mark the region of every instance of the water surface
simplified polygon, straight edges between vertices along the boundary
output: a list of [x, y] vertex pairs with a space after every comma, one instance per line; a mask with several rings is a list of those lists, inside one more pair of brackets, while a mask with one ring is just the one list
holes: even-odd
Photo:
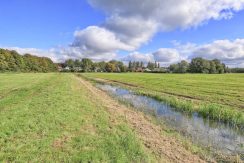
[[239, 130], [230, 125], [203, 118], [196, 113], [194, 113], [191, 115], [180, 112], [168, 105], [162, 102], [156, 100], [147, 96], [137, 95], [131, 91], [115, 86], [98, 84], [97, 87], [107, 92], [112, 96], [117, 98], [121, 101], [128, 103], [137, 109], [143, 111], [147, 113], [154, 113], [157, 119], [162, 120], [165, 124], [179, 132], [185, 136], [189, 137], [194, 143], [213, 148], [214, 149], [226, 154], [244, 154], [244, 134], [243, 130]]

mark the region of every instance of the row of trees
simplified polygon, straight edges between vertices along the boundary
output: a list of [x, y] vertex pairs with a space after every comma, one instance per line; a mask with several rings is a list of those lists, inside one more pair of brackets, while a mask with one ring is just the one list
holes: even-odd
[[23, 55], [23, 56], [19, 54], [15, 51], [6, 50], [4, 49], [0, 49], [0, 72], [50, 72], [57, 71], [57, 65], [54, 63], [53, 63], [51, 59], [44, 57], [39, 57], [28, 54]]
[[103, 62], [94, 62], [91, 60], [87, 58], [85, 58], [81, 60], [71, 60], [73, 59], [66, 60], [64, 64], [63, 63], [64, 71], [81, 72], [127, 72], [127, 66], [124, 65], [123, 62], [118, 61], [114, 60], [107, 62], [101, 61]]
[[201, 58], [193, 58], [191, 62], [189, 63], [186, 61], [181, 61], [180, 63], [176, 64], [171, 64], [169, 68], [170, 72], [177, 73], [198, 73], [213, 74], [217, 74], [226, 73], [230, 72], [229, 68], [223, 63], [219, 62], [221, 61], [217, 59], [212, 60], [208, 60]]
[[151, 71], [153, 71], [157, 69], [158, 72], [160, 67], [159, 63], [155, 62], [156, 63], [150, 62], [149, 61], [146, 67], [145, 67], [143, 62], [133, 61], [135, 62], [130, 61], [127, 68], [126, 64], [125, 66], [121, 61], [112, 60], [108, 62], [103, 62], [105, 61], [99, 62], [94, 62], [91, 60], [87, 58], [85, 58], [81, 60], [76, 59], [76, 60], [69, 59], [67, 60], [62, 64], [60, 65], [63, 67], [63, 71], [80, 72], [128, 72], [126, 71], [133, 72], [142, 72], [146, 70], [147, 69]]
[[244, 68], [234, 68], [230, 69], [230, 72], [233, 73], [244, 73]]
[[[143, 72], [149, 70], [152, 72], [161, 72], [184, 73], [204, 73], [209, 74], [226, 73], [230, 72], [235, 73], [244, 73], [244, 68], [237, 68], [229, 69], [225, 64], [220, 62], [220, 60], [216, 59], [212, 60], [208, 60], [201, 58], [193, 58], [189, 64], [187, 61], [182, 61], [179, 63], [170, 65], [168, 68], [160, 68], [159, 63], [155, 62], [149, 62], [145, 67], [143, 62], [135, 62], [137, 61], [131, 62], [130, 60], [128, 67], [120, 61], [113, 60], [108, 62], [94, 62], [89, 59], [85, 58], [81, 60], [74, 60], [70, 59], [61, 64], [60, 65], [63, 71], [82, 72], [128, 72], [126, 71], [135, 72], [139, 72], [137, 71]], [[22, 55], [19, 54], [15, 51], [0, 49], [0, 72], [53, 72], [58, 70], [58, 66], [50, 59], [45, 57], [39, 57], [28, 54]]]
[[146, 67], [145, 67], [143, 62], [135, 61], [131, 62], [133, 61], [129, 61], [128, 67], [128, 71], [133, 72], [138, 72], [138, 71], [140, 72], [147, 68], [148, 69], [152, 71], [157, 68], [160, 68], [160, 64], [156, 62], [148, 62]]

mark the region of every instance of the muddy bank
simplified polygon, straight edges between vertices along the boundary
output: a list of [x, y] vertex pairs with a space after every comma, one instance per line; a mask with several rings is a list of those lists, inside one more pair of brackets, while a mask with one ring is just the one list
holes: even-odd
[[116, 120], [116, 118], [125, 118], [129, 125], [133, 128], [137, 135], [143, 142], [148, 149], [158, 156], [159, 162], [183, 162], [187, 163], [206, 162], [198, 156], [192, 153], [184, 147], [182, 143], [177, 140], [176, 138], [162, 134], [162, 127], [156, 125], [151, 122], [145, 117], [143, 113], [137, 112], [126, 107], [126, 106], [122, 105], [112, 98], [105, 92], [96, 88], [90, 83], [80, 78], [77, 78], [83, 85], [87, 87], [93, 95], [95, 100], [100, 100], [110, 113], [112, 118]]
[[149, 97], [134, 94], [133, 92], [119, 87], [103, 84], [99, 84], [96, 86], [107, 92], [114, 97], [118, 98], [119, 100], [129, 104], [141, 111], [148, 113], [153, 114], [160, 120], [164, 122], [169, 126], [185, 136], [189, 138], [196, 144], [210, 148], [213, 151], [227, 155], [233, 156], [238, 155], [242, 156], [244, 152], [243, 144], [244, 142], [244, 134], [241, 130], [236, 129], [230, 124], [226, 124], [221, 122], [217, 122], [209, 119], [205, 119], [196, 113], [194, 113], [191, 115], [178, 112], [173, 108], [166, 104], [158, 101]]

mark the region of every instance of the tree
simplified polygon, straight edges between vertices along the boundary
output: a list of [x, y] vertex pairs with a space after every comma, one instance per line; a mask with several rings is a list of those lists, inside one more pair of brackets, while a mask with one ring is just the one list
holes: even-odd
[[1, 72], [10, 71], [17, 72], [15, 71], [26, 72], [46, 72], [57, 71], [57, 67], [55, 63], [53, 63], [51, 59], [44, 57], [40, 57], [34, 56], [30, 54], [26, 54], [22, 56], [15, 51], [6, 50], [4, 49], [0, 49], [0, 70]]
[[73, 60], [71, 59], [69, 59], [65, 61], [65, 65], [71, 68], [74, 68], [75, 64]]
[[103, 62], [99, 62], [95, 65], [97, 65], [97, 69], [101, 72], [105, 72], [106, 70], [106, 62], [102, 61]]
[[218, 73], [217, 72], [216, 67], [216, 65], [214, 61], [210, 61], [210, 68], [209, 73], [214, 74]]
[[82, 62], [80, 60], [76, 59], [74, 62], [74, 66], [77, 67], [82, 67]]
[[81, 62], [83, 71], [85, 72], [89, 72], [93, 70], [92, 69], [93, 64], [92, 60], [91, 60], [87, 58], [83, 58]]
[[140, 65], [140, 67], [143, 68], [144, 66], [144, 64], [141, 60]]
[[195, 73], [223, 73], [227, 72], [227, 67], [217, 59], [212, 60], [212, 61], [201, 58], [193, 58], [190, 64], [190, 72]]
[[153, 70], [155, 68], [155, 64], [151, 62], [148, 62], [147, 67], [148, 69]]
[[124, 62], [114, 60], [110, 60], [112, 61], [108, 62], [114, 65], [116, 70], [113, 72], [125, 72], [126, 69], [127, 71], [127, 67], [122, 63]]
[[190, 72], [195, 73], [203, 73], [204, 71], [204, 62], [203, 64], [204, 60], [203, 58], [193, 58], [190, 64]]
[[129, 61], [128, 68], [131, 72], [132, 70], [132, 63], [133, 62]]
[[111, 63], [107, 63], [105, 68], [107, 72], [115, 72], [116, 71], [116, 67], [115, 64]]
[[225, 71], [225, 65], [224, 65], [219, 61], [221, 60], [215, 59], [213, 60], [214, 64], [215, 62], [216, 68], [217, 73], [224, 73]]
[[178, 72], [181, 73], [187, 73], [189, 69], [189, 63], [186, 61], [184, 60], [179, 63], [178, 64]]

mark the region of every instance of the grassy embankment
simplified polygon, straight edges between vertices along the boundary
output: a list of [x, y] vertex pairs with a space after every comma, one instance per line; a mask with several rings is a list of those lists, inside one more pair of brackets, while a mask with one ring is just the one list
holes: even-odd
[[91, 97], [88, 90], [84, 88], [72, 74], [0, 74], [0, 162], [86, 162], [90, 161], [95, 162], [147, 162], [155, 158], [150, 154], [148, 154], [140, 141], [136, 138], [134, 133], [127, 125], [122, 118], [115, 124], [109, 121], [110, 115], [102, 105]]
[[138, 93], [152, 97], [165, 102], [179, 110], [190, 113], [193, 112], [198, 112], [203, 116], [208, 117], [212, 119], [224, 121], [233, 124], [242, 128], [244, 127], [244, 74], [218, 74], [214, 75], [202, 74], [156, 74], [134, 73], [118, 74], [110, 73], [112, 74], [104, 73], [90, 73], [82, 74], [86, 77], [95, 79], [98, 78], [109, 80], [113, 83], [128, 87]]

